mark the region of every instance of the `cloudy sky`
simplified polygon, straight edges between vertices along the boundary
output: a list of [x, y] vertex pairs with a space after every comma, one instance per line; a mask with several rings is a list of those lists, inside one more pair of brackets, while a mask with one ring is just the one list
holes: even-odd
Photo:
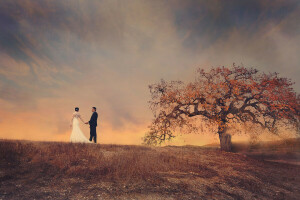
[[[148, 84], [157, 82], [162, 78], [168, 80], [192, 80], [197, 67], [208, 68], [222, 65], [231, 66], [233, 62], [258, 69], [265, 72], [278, 72], [283, 76], [291, 78], [295, 83], [296, 92], [300, 92], [300, 55], [300, 5], [298, 0], [212, 0], [208, 1], [194, 0], [146, 0], [55, 0], [18, 0], [3, 1], [0, 4], [0, 138], [19, 139], [68, 141], [70, 133], [69, 122], [75, 106], [80, 107], [83, 118], [87, 121], [91, 114], [91, 107], [96, 106], [100, 115], [98, 131], [101, 143], [139, 144], [152, 118], [147, 102], [149, 98]], [[202, 144], [212, 141], [204, 136], [196, 136], [197, 140], [182, 136], [177, 142], [187, 144]], [[89, 134], [87, 126], [82, 125], [85, 135]]]

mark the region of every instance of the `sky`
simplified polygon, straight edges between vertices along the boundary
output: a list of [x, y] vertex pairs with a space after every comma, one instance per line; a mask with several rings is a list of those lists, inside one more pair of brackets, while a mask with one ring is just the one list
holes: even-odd
[[[295, 82], [295, 91], [300, 92], [300, 55], [300, 0], [212, 0], [208, 1], [202, 0], [88, 0], [17, 0], [0, 0], [0, 138], [57, 141], [68, 141], [71, 131], [69, 126], [74, 107], [78, 106], [85, 121], [89, 121], [92, 106], [97, 107], [99, 118], [98, 137], [101, 143], [126, 144], [141, 144], [141, 138], [147, 131], [153, 117], [148, 104], [150, 97], [148, 85], [163, 80], [181, 80], [187, 82], [194, 79], [194, 74], [197, 68], [208, 69], [213, 66], [230, 66], [234, 63], [248, 67], [254, 67], [263, 72], [277, 72], [282, 76], [290, 78]], [[179, 136], [172, 144], [193, 144], [197, 145], [214, 142], [216, 135], [196, 135]], [[81, 125], [85, 135], [89, 135], [88, 125]]]

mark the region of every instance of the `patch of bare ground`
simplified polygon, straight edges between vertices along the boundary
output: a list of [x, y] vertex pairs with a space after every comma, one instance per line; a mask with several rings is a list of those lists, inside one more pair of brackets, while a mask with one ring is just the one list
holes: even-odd
[[0, 145], [0, 199], [300, 199], [300, 166], [283, 163], [270, 162], [240, 153], [226, 153], [214, 148], [195, 147], [191, 146], [179, 147], [152, 147], [121, 145], [104, 145], [45, 142], [15, 141], [1, 140]]

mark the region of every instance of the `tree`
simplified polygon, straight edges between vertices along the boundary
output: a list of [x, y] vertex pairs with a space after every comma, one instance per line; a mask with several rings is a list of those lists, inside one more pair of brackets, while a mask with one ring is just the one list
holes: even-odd
[[181, 131], [186, 128], [192, 128], [190, 121], [196, 116], [201, 116], [201, 122], [216, 126], [219, 137], [221, 150], [231, 151], [231, 137], [227, 132], [229, 124], [246, 123], [250, 123], [256, 125], [277, 135], [279, 123], [294, 127], [299, 135], [299, 121], [300, 99], [292, 87], [293, 83], [290, 79], [278, 77], [278, 73], [261, 73], [257, 70], [252, 68], [247, 68], [233, 65], [231, 68], [223, 67], [219, 67], [213, 68], [208, 71], [201, 69], [197, 70], [195, 81], [185, 84], [180, 81], [175, 81], [167, 82], [163, 80], [159, 83], [153, 84], [149, 86], [151, 95], [150, 108], [154, 114], [154, 119], [149, 128], [149, 132], [145, 136], [143, 141], [147, 144], [159, 144], [175, 137], [175, 131], [179, 129]]

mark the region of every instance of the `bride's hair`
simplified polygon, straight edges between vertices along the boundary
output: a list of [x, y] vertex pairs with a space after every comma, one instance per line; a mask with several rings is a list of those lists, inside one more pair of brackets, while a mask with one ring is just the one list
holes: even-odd
[[78, 112], [79, 110], [79, 108], [77, 107], [75, 107], [75, 111]]

